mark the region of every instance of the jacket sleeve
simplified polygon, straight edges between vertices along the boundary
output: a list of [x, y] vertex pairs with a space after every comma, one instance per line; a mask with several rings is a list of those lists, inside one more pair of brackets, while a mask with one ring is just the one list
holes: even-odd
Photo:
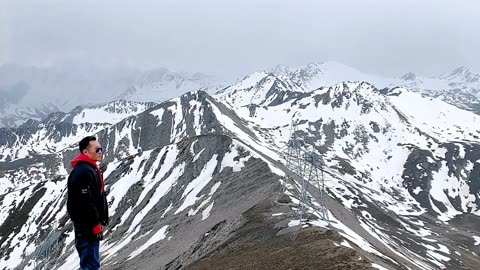
[[100, 216], [101, 224], [104, 226], [108, 226], [109, 224], [109, 218], [108, 203], [106, 198], [106, 194], [107, 193], [103, 192], [101, 197], [102, 213]]

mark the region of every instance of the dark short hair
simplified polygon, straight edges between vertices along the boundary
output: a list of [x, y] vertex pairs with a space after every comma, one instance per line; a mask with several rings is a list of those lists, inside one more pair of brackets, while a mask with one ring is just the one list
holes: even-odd
[[84, 138], [79, 142], [79, 151], [81, 152], [88, 147], [90, 141], [96, 141], [96, 137], [92, 136], [88, 136]]

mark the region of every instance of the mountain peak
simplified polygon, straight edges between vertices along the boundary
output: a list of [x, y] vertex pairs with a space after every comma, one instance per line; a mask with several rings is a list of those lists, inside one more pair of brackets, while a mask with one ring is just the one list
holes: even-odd
[[294, 78], [297, 76], [312, 77], [318, 74], [324, 74], [330, 71], [335, 71], [333, 72], [339, 71], [340, 73], [348, 70], [350, 74], [354, 69], [341, 63], [333, 61], [326, 61], [324, 62], [311, 62], [303, 66], [293, 69], [291, 67], [281, 64], [269, 69], [265, 70], [265, 72], [270, 73], [276, 76], [282, 76], [290, 78]]
[[460, 66], [462, 67], [455, 68], [452, 72], [443, 74], [438, 78], [443, 79], [445, 79], [456, 82], [472, 83], [480, 81], [480, 74], [472, 72], [470, 69], [464, 66]]
[[250, 88], [254, 86], [261, 80], [269, 76], [273, 76], [271, 77], [275, 76], [264, 71], [256, 71], [246, 76], [242, 79], [236, 84], [236, 88], [243, 89], [245, 89]]
[[414, 72], [410, 72], [404, 75], [400, 78], [401, 80], [410, 81], [415, 81], [417, 77], [416, 74], [412, 73]]
[[343, 93], [348, 92], [355, 93], [353, 92], [362, 93], [368, 93], [375, 92], [379, 91], [375, 88], [375, 86], [368, 82], [362, 81], [346, 81], [338, 83], [330, 88], [334, 90], [334, 92], [341, 92]]
[[305, 66], [298, 69], [291, 74], [290, 79], [300, 85], [302, 85], [311, 90], [317, 89], [324, 86], [332, 86], [344, 81], [367, 81], [372, 82], [376, 80], [374, 76], [369, 76], [353, 68], [337, 62], [331, 61], [321, 63], [315, 62], [310, 63]]
[[311, 95], [317, 104], [321, 102], [324, 106], [328, 104], [334, 109], [339, 108], [343, 108], [344, 111], [348, 111], [351, 115], [362, 114], [367, 114], [374, 110], [383, 110], [388, 107], [388, 102], [384, 94], [368, 82], [360, 81], [345, 81], [330, 87], [323, 87], [313, 91]]
[[271, 73], [267, 73], [266, 71], [257, 71], [247, 76], [237, 83], [226, 88], [223, 91], [217, 92], [217, 97], [221, 100], [226, 102], [236, 107], [246, 106], [252, 104], [272, 106], [277, 105], [305, 93], [305, 89], [287, 77], [283, 76], [277, 76]]
[[463, 74], [471, 72], [470, 69], [465, 66], [461, 66], [455, 69], [451, 72], [451, 75], [459, 74]]
[[342, 63], [334, 61], [326, 61], [322, 62], [311, 62], [305, 66], [305, 68], [312, 69], [347, 69], [352, 70], [353, 68]]
[[288, 77], [292, 71], [290, 67], [286, 65], [280, 64], [272, 68], [267, 69], [266, 72], [270, 73], [276, 76], [283, 76]]
[[173, 81], [180, 78], [180, 76], [176, 73], [169, 70], [165, 68], [158, 68], [150, 70], [149, 71], [145, 73], [138, 79], [138, 83], [141, 85], [146, 85], [153, 84], [164, 81]]
[[194, 81], [201, 81], [199, 82], [205, 81], [210, 82], [214, 80], [214, 77], [208, 74], [206, 74], [201, 72], [197, 72], [191, 75], [191, 79]]

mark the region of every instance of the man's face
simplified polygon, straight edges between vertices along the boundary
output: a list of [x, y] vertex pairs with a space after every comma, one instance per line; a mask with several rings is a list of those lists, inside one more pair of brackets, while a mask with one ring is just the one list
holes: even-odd
[[92, 159], [96, 161], [100, 161], [102, 159], [103, 151], [98, 141], [90, 141], [89, 144], [86, 149], [83, 150], [83, 153], [90, 157]]

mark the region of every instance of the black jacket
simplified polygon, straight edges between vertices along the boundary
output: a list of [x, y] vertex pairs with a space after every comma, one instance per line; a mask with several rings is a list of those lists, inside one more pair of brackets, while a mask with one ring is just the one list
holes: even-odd
[[107, 225], [109, 221], [108, 212], [108, 206], [105, 191], [101, 192], [102, 186], [99, 173], [95, 167], [87, 162], [79, 161], [70, 174], [68, 180], [68, 187], [67, 210], [75, 226], [75, 229], [84, 233], [93, 235], [92, 228], [99, 223], [103, 225]]

